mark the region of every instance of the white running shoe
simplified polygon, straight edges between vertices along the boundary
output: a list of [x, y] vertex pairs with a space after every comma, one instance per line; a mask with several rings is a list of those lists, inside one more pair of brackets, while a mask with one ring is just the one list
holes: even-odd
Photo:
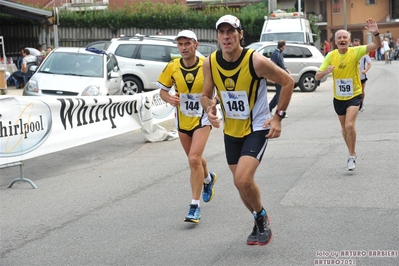
[[359, 111], [362, 112], [366, 109], [365, 108], [364, 102], [363, 102], [361, 107]]
[[347, 167], [349, 171], [352, 171], [356, 169], [356, 157], [354, 156], [348, 156], [347, 163]]

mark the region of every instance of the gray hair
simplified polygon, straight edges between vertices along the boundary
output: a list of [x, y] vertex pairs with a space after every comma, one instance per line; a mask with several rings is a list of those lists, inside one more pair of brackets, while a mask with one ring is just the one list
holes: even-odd
[[351, 39], [351, 33], [343, 29], [339, 29], [341, 30], [336, 31], [334, 37], [335, 35], [335, 39], [337, 39], [338, 33], [342, 31], [347, 33], [349, 39], [350, 37]]

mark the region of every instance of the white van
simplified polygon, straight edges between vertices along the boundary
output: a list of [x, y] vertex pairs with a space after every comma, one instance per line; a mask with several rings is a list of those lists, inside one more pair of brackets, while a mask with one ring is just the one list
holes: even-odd
[[291, 13], [287, 13], [272, 13], [269, 17], [265, 16], [265, 20], [260, 37], [260, 41], [270, 41], [277, 42], [280, 40], [284, 40], [287, 42], [292, 42], [310, 44], [314, 45], [313, 39], [313, 35], [311, 30], [309, 21], [303, 17], [303, 13], [295, 12]]

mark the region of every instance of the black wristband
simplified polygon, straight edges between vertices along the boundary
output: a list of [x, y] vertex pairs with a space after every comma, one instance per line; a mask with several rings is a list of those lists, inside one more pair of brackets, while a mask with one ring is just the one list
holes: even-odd
[[282, 118], [285, 118], [286, 116], [286, 112], [283, 110], [278, 110], [274, 113], [276, 114]]
[[377, 36], [381, 34], [379, 33], [378, 31], [377, 33], [372, 35]]

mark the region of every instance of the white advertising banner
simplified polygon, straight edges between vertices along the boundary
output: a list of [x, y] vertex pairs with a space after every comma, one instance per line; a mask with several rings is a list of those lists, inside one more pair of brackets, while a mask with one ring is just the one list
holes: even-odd
[[81, 145], [131, 131], [141, 129], [145, 139], [152, 142], [176, 139], [178, 136], [176, 132], [168, 132], [162, 127], [156, 124], [174, 118], [174, 107], [164, 102], [159, 95], [159, 90], [154, 91], [130, 96], [73, 97], [38, 97], [16, 96], [0, 96], [0, 165], [24, 160]]

